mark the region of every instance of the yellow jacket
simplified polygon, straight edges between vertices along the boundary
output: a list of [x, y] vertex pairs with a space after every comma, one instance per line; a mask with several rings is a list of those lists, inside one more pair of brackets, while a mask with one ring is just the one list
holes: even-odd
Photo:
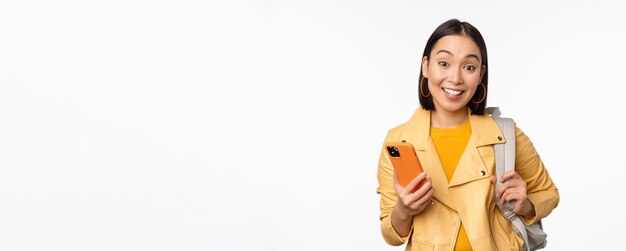
[[[408, 237], [402, 238], [393, 230], [390, 215], [397, 199], [393, 183], [393, 169], [385, 149], [381, 152], [378, 168], [378, 175], [379, 186], [376, 191], [381, 195], [380, 205], [381, 211], [380, 217], [382, 234], [385, 241], [391, 245], [401, 245], [409, 240], [406, 250], [453, 250], [461, 221], [464, 225], [470, 242], [474, 250], [519, 250], [523, 242], [513, 231], [510, 222], [504, 217], [494, 201], [494, 187], [489, 177], [495, 174], [494, 144], [504, 142], [504, 137], [495, 122], [487, 115], [469, 115], [472, 134], [452, 179], [448, 182], [437, 153], [429, 136], [430, 128], [430, 112], [420, 107], [408, 122], [392, 129], [388, 133], [385, 142], [398, 142], [402, 140], [412, 143], [425, 171], [432, 180], [434, 190], [434, 204], [428, 206], [424, 211], [413, 218], [412, 230]], [[528, 224], [545, 217], [556, 207], [559, 201], [559, 194], [531, 141], [520, 129], [516, 127], [516, 171], [527, 183], [528, 198], [535, 208], [536, 217], [522, 220]]]

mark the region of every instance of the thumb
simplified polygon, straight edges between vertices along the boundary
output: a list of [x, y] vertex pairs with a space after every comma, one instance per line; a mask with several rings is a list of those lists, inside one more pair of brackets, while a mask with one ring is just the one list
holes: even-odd
[[491, 181], [494, 185], [496, 182], [496, 178], [493, 174], [492, 176], [490, 176]]

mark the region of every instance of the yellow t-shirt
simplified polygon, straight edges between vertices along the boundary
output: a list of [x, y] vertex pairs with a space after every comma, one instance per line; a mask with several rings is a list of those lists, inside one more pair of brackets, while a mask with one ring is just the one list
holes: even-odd
[[[448, 181], [450, 181], [456, 169], [461, 156], [463, 153], [469, 140], [471, 133], [471, 127], [469, 121], [460, 126], [455, 128], [431, 128], [430, 133], [431, 137], [436, 149], [447, 177]], [[472, 250], [468, 237], [462, 223], [461, 223], [456, 242], [455, 251], [468, 250]]]

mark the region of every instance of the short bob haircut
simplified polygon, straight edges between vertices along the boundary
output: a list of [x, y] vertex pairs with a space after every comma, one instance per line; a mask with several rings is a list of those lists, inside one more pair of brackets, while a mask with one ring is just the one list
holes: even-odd
[[[440, 25], [431, 35], [427, 42], [421, 59], [420, 60], [420, 71], [419, 80], [421, 81], [423, 77], [421, 63], [423, 58], [426, 57], [429, 62], [430, 58], [430, 54], [436, 42], [442, 37], [450, 35], [464, 35], [469, 37], [478, 45], [481, 55], [481, 67], [478, 68], [482, 70], [482, 66], [484, 65], [486, 69], [481, 80], [485, 87], [485, 92], [483, 92], [483, 88], [478, 88], [471, 100], [481, 100], [484, 94], [484, 99], [479, 103], [467, 102], [472, 113], [481, 115], [484, 114], [487, 101], [488, 85], [488, 65], [486, 44], [480, 32], [472, 25], [466, 22], [462, 22], [456, 19], [451, 19]], [[422, 107], [427, 110], [435, 110], [432, 95], [425, 97], [421, 93], [430, 93], [428, 86], [428, 79], [423, 79], [423, 83], [419, 87], [419, 100]]]

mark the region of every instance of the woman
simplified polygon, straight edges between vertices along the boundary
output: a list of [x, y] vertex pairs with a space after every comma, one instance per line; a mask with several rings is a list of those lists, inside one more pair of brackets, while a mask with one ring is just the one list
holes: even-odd
[[[494, 198], [495, 178], [494, 144], [498, 143], [502, 133], [491, 117], [485, 113], [488, 89], [488, 67], [486, 45], [479, 31], [470, 24], [453, 19], [442, 24], [433, 33], [427, 42], [421, 63], [419, 99], [421, 105], [409, 121], [389, 131], [384, 142], [398, 142], [404, 140], [412, 144], [425, 171], [405, 187], [400, 186], [385, 149], [381, 152], [378, 169], [379, 186], [377, 191], [381, 196], [381, 229], [385, 241], [392, 245], [402, 245], [409, 240], [405, 250], [519, 250], [523, 242], [512, 229], [511, 224], [503, 215], [497, 206]], [[502, 202], [514, 201], [516, 207], [512, 210], [519, 215], [525, 224], [530, 224], [547, 216], [559, 203], [559, 194], [535, 149], [529, 139], [520, 129], [516, 127], [516, 169], [497, 178], [505, 184], [496, 192], [496, 198]], [[412, 193], [413, 188], [426, 179], [423, 186]]]

